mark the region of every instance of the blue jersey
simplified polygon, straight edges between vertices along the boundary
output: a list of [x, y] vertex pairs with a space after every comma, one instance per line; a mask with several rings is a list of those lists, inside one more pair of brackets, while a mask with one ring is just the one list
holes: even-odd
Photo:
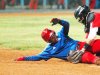
[[28, 60], [34, 61], [43, 60], [41, 59], [46, 60], [47, 60], [51, 58], [58, 58], [66, 60], [67, 57], [71, 49], [72, 50], [76, 50], [76, 49], [78, 42], [79, 41], [74, 40], [68, 36], [69, 28], [69, 23], [63, 20], [61, 20], [60, 25], [62, 25], [62, 26], [61, 30], [57, 33], [58, 38], [58, 42], [54, 44], [52, 43], [48, 43], [48, 44], [44, 50], [39, 54], [35, 56], [29, 56], [25, 57], [25, 60], [29, 61]]

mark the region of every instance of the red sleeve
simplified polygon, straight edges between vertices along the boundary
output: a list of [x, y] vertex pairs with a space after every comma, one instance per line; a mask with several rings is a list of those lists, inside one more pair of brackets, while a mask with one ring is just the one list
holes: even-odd
[[93, 27], [100, 27], [100, 13], [95, 13], [95, 17], [93, 21]]

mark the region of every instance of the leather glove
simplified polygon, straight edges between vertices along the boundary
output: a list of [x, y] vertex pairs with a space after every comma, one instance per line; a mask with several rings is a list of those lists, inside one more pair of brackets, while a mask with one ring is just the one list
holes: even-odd
[[55, 25], [60, 22], [60, 19], [56, 18], [54, 18], [49, 22], [52, 23], [52, 26]]
[[67, 58], [68, 61], [73, 63], [76, 64], [80, 62], [81, 60], [81, 58], [84, 52], [83, 50], [75, 50], [77, 51], [72, 51], [70, 52], [68, 57]]

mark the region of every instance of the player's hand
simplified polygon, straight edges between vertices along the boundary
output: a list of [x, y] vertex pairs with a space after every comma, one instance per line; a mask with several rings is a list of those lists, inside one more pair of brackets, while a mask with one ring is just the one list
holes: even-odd
[[68, 61], [76, 64], [80, 62], [81, 60], [81, 58], [84, 52], [83, 50], [78, 50], [70, 52], [68, 57], [67, 58]]
[[24, 57], [20, 57], [16, 59], [14, 60], [16, 61], [24, 61], [26, 59]]
[[54, 18], [49, 22], [52, 23], [52, 26], [57, 24], [58, 22], [59, 24], [60, 19], [56, 18]]

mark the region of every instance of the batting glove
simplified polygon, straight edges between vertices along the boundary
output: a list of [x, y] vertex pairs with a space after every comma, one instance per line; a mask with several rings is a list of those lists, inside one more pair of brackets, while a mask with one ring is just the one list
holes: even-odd
[[52, 23], [52, 26], [55, 25], [60, 22], [60, 19], [56, 18], [54, 18], [49, 22]]
[[20, 57], [15, 60], [16, 61], [24, 61], [26, 59], [24, 57]]

